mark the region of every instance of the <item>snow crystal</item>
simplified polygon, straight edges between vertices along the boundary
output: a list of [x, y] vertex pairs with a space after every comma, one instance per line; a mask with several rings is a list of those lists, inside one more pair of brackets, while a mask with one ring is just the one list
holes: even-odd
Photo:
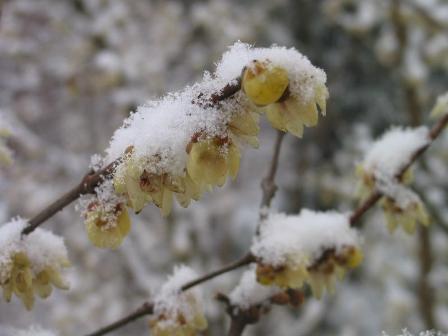
[[428, 144], [430, 140], [428, 136], [429, 132], [427, 127], [409, 128], [396, 127], [391, 129], [375, 142], [367, 153], [362, 164], [365, 171], [373, 173], [376, 179], [392, 180], [409, 161], [415, 152]]
[[259, 284], [256, 279], [255, 265], [251, 265], [250, 269], [244, 272], [241, 278], [239, 283], [230, 294], [229, 297], [232, 305], [234, 305], [246, 309], [254, 305], [259, 304], [268, 299], [277, 293], [282, 292], [280, 288], [273, 286], [264, 286]]
[[307, 262], [311, 265], [316, 259], [320, 257], [323, 251], [327, 249], [333, 248], [337, 251], [346, 246], [358, 246], [360, 239], [356, 230], [350, 228], [348, 216], [335, 211], [319, 212], [303, 209], [299, 215], [288, 215], [279, 213], [275, 214], [270, 214], [266, 220], [262, 222], [261, 230], [259, 237], [256, 237], [251, 249], [252, 253], [263, 260], [263, 261], [275, 266], [280, 265], [286, 262], [289, 256], [293, 256], [298, 263]]
[[16, 218], [0, 227], [0, 283], [3, 283], [9, 276], [12, 265], [12, 257], [15, 253], [24, 252], [28, 257], [32, 265], [32, 269], [36, 274], [46, 267], [51, 267], [59, 272], [62, 263], [68, 260], [67, 251], [63, 239], [44, 229], [38, 228], [31, 233], [21, 238], [21, 233], [24, 227], [28, 224], [26, 220], [20, 218]]
[[[183, 265], [175, 267], [173, 274], [162, 287], [154, 299], [154, 311], [155, 315], [174, 316], [174, 317], [178, 315], [177, 313], [182, 313], [186, 320], [188, 321], [194, 318], [195, 311], [191, 305], [193, 301], [200, 306], [202, 306], [202, 297], [200, 289], [197, 287], [190, 289], [184, 292], [181, 291], [181, 287], [198, 276], [192, 269]], [[176, 322], [169, 319], [162, 322], [163, 323], [174, 323]]]

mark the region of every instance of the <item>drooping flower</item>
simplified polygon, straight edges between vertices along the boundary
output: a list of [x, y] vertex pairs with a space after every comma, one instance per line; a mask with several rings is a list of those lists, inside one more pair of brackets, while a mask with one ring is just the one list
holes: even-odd
[[247, 143], [257, 149], [259, 145], [258, 139], [259, 127], [259, 116], [258, 109], [242, 94], [240, 93], [235, 95], [234, 101], [230, 105], [230, 107], [233, 111], [232, 116], [228, 124], [228, 130], [232, 138], [235, 142], [239, 140], [244, 143]]
[[114, 190], [113, 181], [109, 179], [105, 179], [99, 186], [95, 188], [95, 193], [87, 195], [81, 198], [79, 204], [88, 237], [94, 246], [101, 248], [107, 248], [114, 249], [119, 246], [130, 231], [131, 223], [127, 209], [125, 204], [126, 200], [122, 195], [117, 194]]
[[257, 266], [256, 273], [258, 282], [264, 285], [275, 285], [281, 288], [287, 288], [300, 289], [305, 283], [310, 285], [316, 297], [320, 297], [324, 289], [332, 290], [335, 280], [343, 275], [347, 270], [358, 266], [362, 259], [362, 253], [360, 249], [359, 237], [354, 229], [350, 228], [347, 216], [334, 212], [315, 212], [308, 210], [303, 210], [298, 216], [289, 216], [282, 214], [270, 214], [262, 224], [259, 237], [256, 238], [251, 250], [257, 260]]
[[129, 232], [131, 227], [131, 223], [128, 212], [124, 204], [118, 204], [112, 211], [108, 211], [99, 203], [93, 201], [85, 214], [85, 225], [89, 240], [90, 240], [95, 247], [114, 249], [120, 245]]
[[181, 286], [185, 283], [195, 278], [196, 274], [190, 269], [184, 266], [176, 268], [173, 275], [161, 289], [155, 300], [153, 317], [150, 319], [149, 324], [151, 330], [151, 334], [155, 336], [169, 336], [173, 335], [180, 336], [195, 336], [207, 328], [207, 322], [204, 316], [201, 293], [198, 288], [191, 289], [186, 291], [181, 291]]
[[[401, 202], [401, 203], [394, 199], [386, 196], [381, 201], [381, 205], [383, 209], [388, 229], [392, 234], [399, 225], [409, 234], [413, 234], [415, 232], [416, 226], [419, 223], [427, 227], [430, 223], [430, 218], [423, 203], [417, 195], [412, 193], [410, 198], [405, 202]], [[407, 190], [410, 194], [411, 190]]]
[[229, 138], [214, 138], [210, 139], [200, 140], [192, 143], [187, 149], [188, 154], [187, 169], [188, 174], [193, 182], [200, 186], [222, 186], [225, 182], [228, 175], [235, 179], [239, 170], [240, 156], [240, 152], [237, 146], [231, 142]]
[[334, 249], [326, 249], [321, 255], [312, 265], [308, 267], [309, 277], [307, 281], [311, 288], [314, 296], [319, 299], [325, 290], [331, 293], [334, 292], [336, 280], [342, 280], [347, 270], [355, 268], [362, 262], [363, 255], [360, 249], [355, 246], [344, 246], [337, 251]]
[[67, 256], [67, 252], [62, 239], [43, 229], [38, 228], [31, 233], [23, 237], [21, 233], [23, 229], [27, 224], [25, 220], [18, 218], [0, 227], [0, 285], [3, 290], [3, 297], [8, 302], [12, 299], [13, 295], [17, 296], [29, 311], [33, 307], [36, 295], [44, 299], [50, 295], [54, 286], [60, 289], [68, 289], [68, 285], [62, 277], [61, 273], [62, 269], [70, 266]]
[[289, 132], [298, 137], [302, 137], [303, 135], [304, 127], [312, 127], [318, 124], [319, 109], [323, 116], [326, 112], [326, 101], [329, 95], [325, 84], [318, 84], [314, 89], [312, 97], [307, 100], [303, 100], [291, 94], [282, 100], [266, 107], [266, 115], [272, 126], [277, 129], [285, 132]]

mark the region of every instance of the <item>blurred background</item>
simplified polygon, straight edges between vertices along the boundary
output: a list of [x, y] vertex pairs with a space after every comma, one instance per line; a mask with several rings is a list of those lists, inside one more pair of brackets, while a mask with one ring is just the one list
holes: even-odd
[[[372, 140], [393, 125], [415, 125], [428, 122], [428, 113], [438, 95], [448, 90], [448, 2], [444, 0], [228, 0], [193, 1], [119, 0], [12, 0], [1, 2], [0, 37], [0, 111], [12, 133], [7, 144], [14, 154], [14, 163], [0, 172], [0, 218], [4, 223], [17, 214], [28, 218], [81, 179], [93, 154], [103, 152], [113, 132], [137, 105], [199, 80], [205, 70], [211, 71], [227, 47], [238, 40], [259, 46], [282, 45], [294, 47], [327, 72], [330, 95], [327, 115], [316, 128], [306, 130], [302, 140], [287, 136], [281, 155], [278, 182], [279, 188], [273, 208], [295, 214], [302, 208], [350, 210], [356, 206], [354, 166]], [[71, 291], [57, 292], [28, 312], [16, 301], [10, 304], [0, 301], [0, 324], [21, 328], [34, 324], [58, 331], [62, 335], [80, 335], [96, 329], [135, 309], [163, 282], [176, 264], [185, 263], [202, 273], [234, 260], [248, 250], [257, 220], [261, 197], [260, 182], [269, 166], [275, 131], [263, 120], [259, 150], [246, 149], [238, 179], [211, 193], [187, 209], [176, 207], [170, 217], [162, 219], [157, 208], [149, 206], [138, 216], [134, 216], [132, 232], [117, 251], [104, 251], [95, 248], [88, 242], [80, 216], [72, 205], [46, 223], [45, 227], [65, 237], [73, 266], [69, 272]], [[412, 332], [434, 328], [448, 332], [448, 137], [446, 132], [415, 169], [415, 188], [425, 201], [433, 219], [433, 226], [411, 237], [402, 233], [388, 234], [381, 211], [373, 210], [364, 219], [365, 263], [337, 287], [336, 294], [318, 301], [311, 299], [297, 310], [277, 306], [258, 324], [247, 329], [245, 335], [374, 336], [382, 333], [397, 334], [406, 326]], [[238, 282], [241, 270], [213, 280], [203, 287], [210, 327], [206, 335], [223, 335], [228, 323], [224, 307], [212, 299], [217, 291], [229, 293]], [[110, 335], [148, 335], [147, 320], [141, 319]]]

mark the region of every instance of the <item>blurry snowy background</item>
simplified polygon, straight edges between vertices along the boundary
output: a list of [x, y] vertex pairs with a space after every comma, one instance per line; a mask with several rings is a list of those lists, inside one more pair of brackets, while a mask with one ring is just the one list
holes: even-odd
[[[15, 164], [0, 171], [0, 216], [3, 222], [16, 215], [28, 217], [76, 183], [85, 172], [92, 154], [104, 151], [113, 132], [136, 106], [147, 100], [181, 88], [201, 78], [204, 70], [214, 70], [214, 64], [229, 45], [238, 40], [261, 46], [276, 44], [295, 47], [327, 72], [330, 95], [327, 117], [315, 128], [306, 130], [303, 141], [287, 137], [281, 156], [275, 209], [296, 213], [302, 208], [349, 210], [356, 205], [354, 167], [371, 140], [393, 124], [411, 125], [426, 122], [435, 97], [448, 89], [448, 3], [444, 0], [306, 0], [184, 1], [129, 0], [11, 0], [2, 2], [0, 25], [0, 111], [13, 133], [7, 144], [14, 151]], [[268, 167], [275, 131], [263, 123], [260, 150], [246, 150], [238, 179], [217, 190], [186, 209], [176, 208], [168, 219], [161, 219], [158, 209], [150, 205], [138, 216], [134, 216], [132, 233], [118, 250], [110, 252], [94, 248], [88, 241], [79, 215], [70, 207], [44, 225], [65, 237], [73, 265], [70, 273], [71, 291], [54, 293], [47, 301], [39, 300], [32, 312], [26, 312], [21, 304], [0, 302], [0, 325], [20, 328], [35, 324], [59, 331], [61, 335], [80, 335], [106, 324], [136, 308], [162, 283], [175, 264], [186, 263], [201, 273], [238, 258], [247, 250], [256, 224], [261, 196], [259, 184]], [[446, 332], [448, 328], [448, 138], [446, 133], [416, 170], [416, 187], [425, 200], [434, 220], [428, 235], [387, 234], [381, 213], [373, 211], [364, 220], [366, 261], [339, 286], [336, 294], [318, 301], [311, 299], [298, 310], [277, 307], [258, 324], [247, 329], [246, 335], [338, 335], [343, 336], [397, 334], [405, 327], [414, 332], [434, 327]], [[217, 290], [228, 294], [238, 281], [241, 270], [219, 278], [204, 286], [210, 328], [207, 335], [222, 335], [227, 323], [223, 307], [212, 299]], [[142, 319], [111, 335], [148, 335], [146, 320]], [[420, 294], [423, 280], [434, 290], [432, 299]]]

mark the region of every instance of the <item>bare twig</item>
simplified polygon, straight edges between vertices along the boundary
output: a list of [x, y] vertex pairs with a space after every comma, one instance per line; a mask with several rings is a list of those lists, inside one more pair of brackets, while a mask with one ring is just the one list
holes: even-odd
[[[248, 253], [240, 259], [234, 262], [215, 271], [206, 274], [196, 279], [185, 284], [181, 287], [181, 291], [185, 291], [210, 280], [222, 274], [227, 273], [241, 267], [249, 264], [255, 261], [255, 257]], [[99, 336], [104, 335], [112, 331], [120, 328], [131, 322], [140, 318], [144, 316], [152, 314], [153, 310], [153, 304], [146, 302], [134, 312], [109, 325], [102, 328], [90, 334], [85, 335], [88, 336]]]
[[189, 282], [182, 286], [181, 289], [183, 291], [187, 290], [202, 283], [214, 278], [220, 275], [234, 270], [241, 267], [249, 264], [255, 261], [255, 257], [249, 253], [237, 261], [230, 264], [217, 270], [204, 275], [199, 278]]
[[111, 324], [96, 331], [86, 335], [87, 336], [99, 336], [104, 335], [112, 331], [120, 328], [128, 324], [133, 321], [142, 317], [153, 313], [153, 304], [146, 302], [136, 310], [132, 313], [125, 317]]
[[[22, 234], [26, 235], [34, 231], [37, 227], [63, 209], [84, 194], [94, 193], [94, 190], [103, 179], [108, 177], [113, 174], [115, 168], [120, 159], [118, 159], [97, 172], [89, 172], [85, 175], [80, 184], [75, 187], [60, 197], [41, 211], [39, 213], [29, 220], [29, 224], [22, 232]], [[212, 104], [216, 104], [219, 102], [229, 98], [239, 91], [241, 87], [240, 78], [237, 78], [233, 80], [218, 92], [211, 95], [210, 100]]]
[[273, 151], [272, 158], [270, 162], [270, 166], [267, 175], [263, 179], [261, 184], [262, 192], [263, 192], [262, 196], [262, 200], [259, 208], [269, 207], [277, 189], [275, 182], [275, 176], [277, 171], [280, 153], [282, 142], [284, 138], [285, 133], [281, 131], [277, 131], [277, 135], [276, 140]]
[[217, 293], [216, 299], [226, 305], [226, 310], [231, 319], [229, 333], [228, 331], [228, 336], [241, 336], [245, 330], [246, 326], [257, 323], [263, 315], [269, 313], [271, 304], [282, 305], [289, 305], [296, 308], [303, 304], [304, 300], [304, 295], [301, 290], [293, 289], [287, 289], [283, 291], [272, 295], [264, 300], [247, 307], [243, 308], [236, 305], [233, 305], [229, 297], [221, 293]]
[[22, 234], [27, 235], [33, 231], [41, 224], [63, 209], [82, 195], [92, 193], [101, 181], [109, 176], [113, 173], [115, 167], [118, 162], [118, 160], [111, 163], [104, 168], [96, 172], [90, 172], [85, 175], [80, 184], [75, 187], [66, 193], [29, 220], [29, 225], [23, 229]]

